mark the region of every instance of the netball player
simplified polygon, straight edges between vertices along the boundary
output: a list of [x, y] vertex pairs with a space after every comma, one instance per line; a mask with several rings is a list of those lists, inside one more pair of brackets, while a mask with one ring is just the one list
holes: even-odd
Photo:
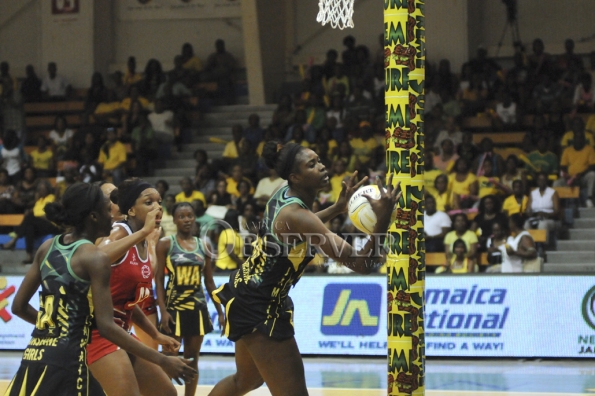
[[[204, 245], [204, 241], [193, 236], [193, 228], [195, 224], [195, 215], [194, 210], [190, 203], [181, 202], [173, 207], [172, 214], [177, 230], [176, 234], [161, 239], [157, 246], [158, 267], [155, 276], [157, 292], [157, 299], [161, 317], [161, 330], [167, 334], [171, 334], [179, 340], [183, 340], [184, 346], [184, 358], [193, 359], [194, 368], [198, 371], [198, 359], [204, 335], [213, 330], [200, 277], [204, 274], [204, 281], [207, 291], [211, 297], [216, 287], [213, 279], [210, 255], [207, 253], [210, 249]], [[198, 381], [197, 377], [191, 381], [185, 384], [185, 396], [194, 396]], [[223, 329], [225, 324], [222, 310], [220, 304], [214, 303], [218, 313], [220, 327]], [[169, 273], [169, 278], [166, 292], [164, 288], [164, 279], [165, 267]]]
[[[133, 354], [162, 366], [165, 371], [177, 378], [191, 379], [194, 371], [180, 359], [166, 357], [142, 345], [114, 323], [109, 283], [111, 270], [109, 258], [90, 242], [109, 234], [111, 226], [110, 203], [98, 186], [79, 183], [68, 188], [62, 198], [62, 202], [48, 204], [45, 209], [48, 220], [69, 227], [70, 231], [45, 242], [38, 251], [31, 268], [25, 277], [13, 301], [12, 312], [35, 326], [30, 343], [25, 351], [21, 365], [5, 394], [10, 396], [25, 395], [105, 395], [98, 383], [88, 371], [86, 361], [86, 347], [90, 334], [91, 314], [94, 310], [95, 321], [101, 335]], [[39, 313], [28, 303], [41, 285]], [[88, 293], [91, 286], [94, 291], [92, 308], [89, 303]], [[140, 395], [132, 389], [129, 395]]]
[[[129, 332], [132, 323], [141, 328], [159, 343], [167, 347], [180, 346], [176, 341], [159, 333], [142, 312], [141, 306], [152, 290], [152, 271], [145, 240], [155, 229], [161, 216], [160, 197], [158, 193], [150, 184], [138, 179], [128, 179], [118, 186], [117, 197], [112, 194], [113, 199], [117, 199], [120, 211], [127, 216], [127, 220], [114, 223], [110, 236], [98, 248], [107, 253], [112, 263], [111, 285], [111, 296], [114, 307], [113, 315], [115, 322]], [[93, 330], [91, 343], [87, 347], [87, 359], [90, 369], [109, 396], [130, 394], [131, 390], [147, 395], [176, 395], [176, 391], [165, 372], [151, 362], [131, 356]]]
[[307, 238], [311, 236], [325, 254], [335, 261], [359, 273], [369, 273], [380, 265], [380, 253], [373, 254], [375, 246], [382, 246], [382, 237], [387, 231], [394, 206], [399, 196], [397, 187], [393, 189], [391, 176], [386, 191], [380, 187], [381, 195], [378, 201], [367, 197], [378, 219], [370, 239], [361, 250], [357, 251], [341, 238], [327, 229], [324, 223], [347, 210], [347, 202], [363, 181], [354, 186], [355, 176], [345, 183], [336, 205], [315, 214], [310, 209], [319, 191], [328, 185], [329, 178], [327, 170], [315, 152], [300, 145], [290, 143], [283, 146], [275, 142], [266, 142], [262, 155], [267, 165], [288, 182], [275, 192], [266, 205], [262, 227], [254, 247], [254, 253], [241, 267], [230, 275], [230, 281], [214, 292], [213, 299], [224, 304], [227, 315], [225, 333], [228, 338], [235, 342], [236, 373], [220, 381], [210, 394], [225, 396], [243, 395], [258, 387], [265, 381], [272, 395], [307, 395], [303, 364], [294, 336], [293, 321], [293, 305], [288, 293], [291, 287], [296, 284], [313, 255]]
[[[150, 222], [145, 223], [149, 230], [155, 229], [146, 239], [148, 243], [149, 250], [149, 254], [152, 254], [151, 258], [152, 268], [154, 273], [156, 266], [155, 248], [161, 233], [161, 228], [154, 228]], [[145, 314], [155, 328], [157, 324], [157, 319], [155, 309], [155, 302], [152, 292], [145, 302], [142, 308]], [[137, 326], [135, 326], [134, 331], [138, 338], [146, 345], [156, 350], [159, 344], [147, 333]], [[103, 181], [97, 183], [105, 195], [109, 198], [114, 194], [115, 198], [117, 195], [117, 189], [115, 185], [108, 182]], [[112, 202], [112, 222], [122, 221], [126, 217], [121, 213], [118, 204]], [[114, 260], [119, 258], [122, 251], [116, 248], [113, 244], [109, 246], [110, 257]], [[139, 241], [129, 244], [130, 239], [123, 238], [119, 241], [124, 249], [128, 249], [132, 245], [136, 244]], [[96, 245], [100, 245], [108, 238], [101, 238], [96, 241]]]

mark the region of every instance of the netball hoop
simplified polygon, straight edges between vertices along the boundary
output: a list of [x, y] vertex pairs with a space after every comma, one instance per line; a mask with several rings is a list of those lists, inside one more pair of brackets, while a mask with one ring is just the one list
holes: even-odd
[[352, 18], [354, 10], [354, 0], [319, 0], [319, 12], [317, 16], [317, 22], [320, 22], [323, 26], [330, 22], [332, 28], [335, 29], [353, 28], [354, 26]]

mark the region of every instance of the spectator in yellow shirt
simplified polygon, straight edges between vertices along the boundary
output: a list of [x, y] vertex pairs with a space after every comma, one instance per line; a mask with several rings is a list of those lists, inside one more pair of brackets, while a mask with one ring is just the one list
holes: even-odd
[[353, 153], [358, 158], [362, 165], [367, 165], [369, 162], [371, 157], [374, 153], [378, 145], [377, 141], [373, 136], [373, 131], [370, 124], [365, 121], [360, 124], [360, 137], [358, 138], [351, 139], [350, 144], [353, 149]]
[[455, 172], [449, 176], [449, 189], [452, 193], [453, 197], [453, 204], [455, 209], [469, 209], [478, 198], [478, 185], [476, 176], [469, 171], [469, 164], [465, 159], [459, 158], [455, 164]]
[[31, 158], [33, 167], [36, 171], [38, 177], [43, 178], [47, 178], [52, 176], [55, 169], [54, 156], [52, 151], [48, 149], [47, 144], [47, 139], [43, 136], [39, 136], [38, 141], [38, 145], [36, 149], [29, 154]]
[[448, 190], [449, 184], [448, 176], [444, 174], [439, 174], [434, 181], [434, 185], [436, 192], [434, 196], [436, 203], [436, 207], [438, 211], [447, 212], [453, 208], [452, 197], [452, 192]]
[[127, 70], [123, 77], [122, 82], [124, 86], [129, 87], [138, 83], [143, 79], [142, 74], [136, 72], [136, 58], [133, 56], [129, 56], [127, 64]]
[[570, 185], [580, 186], [582, 190], [586, 188], [587, 198], [586, 203], [587, 207], [593, 207], [593, 197], [595, 182], [595, 150], [592, 146], [586, 145], [584, 133], [575, 133], [573, 146], [567, 147], [563, 152], [560, 167], [563, 176], [554, 183], [555, 187]]
[[129, 88], [129, 97], [126, 98], [121, 102], [120, 107], [123, 111], [127, 112], [130, 110], [131, 104], [137, 101], [141, 104], [143, 109], [147, 110], [150, 104], [149, 101], [145, 98], [141, 96], [139, 91], [138, 86], [134, 85]]
[[55, 197], [52, 193], [52, 187], [47, 180], [41, 180], [37, 186], [35, 195], [36, 201], [32, 211], [26, 214], [21, 224], [15, 228], [15, 235], [11, 240], [2, 246], [3, 249], [13, 249], [19, 238], [25, 237], [26, 251], [26, 259], [21, 263], [28, 264], [33, 262], [34, 241], [38, 238], [49, 234], [54, 235], [60, 233], [60, 229], [45, 218], [45, 205], [55, 201]]
[[512, 187], [513, 194], [511, 195], [504, 201], [502, 209], [508, 216], [510, 216], [516, 213], [524, 214], [527, 209], [528, 199], [527, 195], [524, 194], [524, 186], [522, 180], [514, 180]]
[[193, 46], [189, 43], [185, 43], [182, 48], [182, 67], [187, 70], [191, 71], [191, 73], [199, 73], [203, 70], [203, 66], [201, 60], [197, 57], [195, 55], [193, 50]]
[[342, 190], [342, 186], [343, 180], [348, 177], [352, 174], [346, 171], [346, 163], [341, 159], [339, 159], [334, 162], [333, 167], [333, 177], [331, 177], [330, 182], [332, 194], [332, 198], [333, 202], [336, 202]]
[[180, 184], [182, 191], [176, 195], [175, 200], [176, 203], [184, 202], [191, 203], [196, 200], [201, 201], [206, 208], [206, 200], [204, 195], [201, 191], [194, 190], [192, 182], [190, 177], [185, 177], [181, 179]]
[[240, 143], [242, 140], [243, 133], [242, 126], [237, 124], [232, 127], [232, 132], [233, 140], [227, 143], [225, 147], [222, 155], [224, 159], [228, 159], [230, 160], [238, 158], [240, 150]]
[[573, 145], [574, 137], [575, 133], [584, 133], [587, 144], [591, 146], [595, 146], [595, 139], [592, 133], [588, 131], [585, 131], [585, 123], [581, 117], [575, 117], [572, 121], [572, 129], [566, 132], [563, 136], [560, 144], [562, 148], [565, 148]]
[[231, 177], [226, 178], [227, 187], [226, 188], [226, 192], [235, 197], [238, 198], [240, 197], [240, 193], [237, 188], [238, 183], [242, 180], [244, 180], [248, 182], [250, 186], [249, 194], [252, 195], [254, 194], [254, 188], [252, 184], [249, 179], [243, 177], [242, 167], [239, 165], [233, 165], [231, 173]]
[[446, 234], [444, 241], [445, 251], [447, 262], [451, 262], [453, 255], [453, 245], [456, 240], [462, 239], [465, 243], [467, 250], [465, 257], [472, 259], [476, 258], [478, 243], [478, 239], [476, 233], [470, 230], [470, 226], [466, 214], [462, 213], [454, 215], [453, 224], [454, 230]]
[[229, 225], [223, 230], [219, 236], [218, 243], [217, 258], [215, 262], [216, 270], [221, 271], [227, 271], [234, 270], [243, 264], [244, 260], [243, 253], [243, 240], [239, 234], [239, 213], [235, 210], [228, 210], [223, 220]]
[[118, 141], [116, 129], [112, 128], [107, 128], [107, 141], [101, 148], [98, 161], [103, 167], [103, 179], [107, 179], [111, 177], [113, 180], [113, 184], [118, 185], [123, 181], [124, 175], [124, 169], [127, 159], [126, 147], [122, 143]]

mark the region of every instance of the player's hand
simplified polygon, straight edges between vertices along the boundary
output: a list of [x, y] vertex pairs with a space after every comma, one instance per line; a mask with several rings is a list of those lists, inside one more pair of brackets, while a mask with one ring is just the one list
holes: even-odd
[[175, 353], [179, 350], [181, 345], [178, 341], [173, 338], [163, 334], [159, 333], [158, 334], [154, 339], [158, 344], [163, 346], [163, 350], [166, 352]]
[[143, 230], [147, 235], [147, 236], [154, 231], [157, 227], [156, 219], [159, 214], [160, 218], [162, 214], [162, 208], [158, 206], [148, 212], [145, 219], [145, 223], [143, 229]]
[[189, 382], [198, 375], [198, 371], [193, 368], [189, 365], [193, 364], [193, 360], [190, 360], [177, 357], [172, 357], [164, 356], [162, 362], [160, 365], [167, 375], [175, 381], [180, 385], [182, 385], [182, 382]]
[[166, 311], [162, 313], [162, 314], [160, 326], [162, 332], [166, 334], [170, 334], [172, 333], [172, 329], [170, 327], [170, 323], [172, 327], [175, 326], [175, 322], [169, 312]]
[[153, 231], [146, 237], [146, 241], [147, 241], [149, 245], [156, 246], [161, 236], [161, 233], [162, 229], [159, 225], [157, 228], [153, 229]]
[[343, 213], [347, 212], [348, 208], [348, 203], [351, 198], [356, 191], [369, 179], [366, 175], [361, 181], [357, 182], [357, 176], [358, 172], [356, 170], [347, 181], [342, 181], [342, 189], [337, 200], [335, 204], [338, 209]]
[[396, 203], [401, 196], [400, 185], [399, 181], [395, 187], [392, 186], [393, 174], [391, 174], [389, 178], [387, 186], [385, 190], [382, 185], [382, 181], [378, 178], [377, 183], [380, 193], [380, 199], [375, 199], [365, 193], [363, 196], [368, 199], [373, 211], [376, 215], [378, 220], [383, 219], [387, 219], [390, 221]]

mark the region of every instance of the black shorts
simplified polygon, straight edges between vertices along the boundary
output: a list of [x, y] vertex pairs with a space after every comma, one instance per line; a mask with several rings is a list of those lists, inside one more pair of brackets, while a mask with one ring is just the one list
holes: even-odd
[[230, 341], [237, 341], [243, 336], [257, 331], [261, 332], [269, 337], [280, 340], [290, 338], [294, 336], [293, 315], [294, 308], [291, 298], [287, 296], [282, 310], [278, 318], [268, 318], [267, 315], [268, 304], [257, 300], [244, 297], [238, 297], [230, 283], [226, 283], [213, 292], [213, 299], [217, 302], [221, 303], [225, 308], [225, 317], [226, 321], [225, 334]]
[[177, 337], [194, 336], [203, 336], [213, 331], [213, 327], [209, 312], [206, 305], [200, 304], [193, 310], [168, 310], [168, 312], [172, 317], [175, 323], [172, 336], [173, 335]]
[[93, 396], [104, 396], [105, 393], [99, 383], [92, 375], [85, 365], [85, 370], [79, 376], [78, 368], [72, 368], [70, 369], [38, 362], [29, 362], [23, 361], [13, 379], [7, 389], [5, 396], [33, 395], [42, 396], [70, 396], [74, 395]]

